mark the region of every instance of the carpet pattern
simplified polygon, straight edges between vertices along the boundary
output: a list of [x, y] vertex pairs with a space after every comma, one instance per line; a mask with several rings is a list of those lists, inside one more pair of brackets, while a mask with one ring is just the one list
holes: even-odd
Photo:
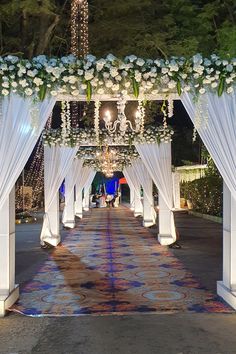
[[167, 247], [160, 246], [148, 229], [143, 228], [128, 209], [124, 207], [116, 209], [105, 208], [92, 210], [79, 222], [78, 227], [69, 232], [63, 244], [55, 249], [33, 279], [21, 288], [20, 299], [10, 310], [33, 316], [74, 316], [86, 314], [98, 314], [156, 313], [193, 312], [233, 312], [230, 308], [222, 302], [215, 295], [203, 288], [193, 276], [188, 272]]

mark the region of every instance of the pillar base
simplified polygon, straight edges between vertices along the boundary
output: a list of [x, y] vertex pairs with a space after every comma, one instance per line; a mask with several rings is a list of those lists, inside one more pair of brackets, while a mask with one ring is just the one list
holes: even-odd
[[234, 309], [236, 309], [236, 292], [234, 291], [233, 291], [225, 286], [222, 281], [217, 281], [217, 294], [227, 303]]
[[89, 211], [89, 207], [84, 207], [83, 210], [85, 211]]
[[162, 245], [169, 245], [175, 242], [174, 241], [174, 240], [172, 236], [170, 235], [162, 235], [158, 234], [158, 242]]
[[15, 289], [9, 294], [4, 294], [5, 292], [4, 290], [0, 290], [0, 317], [4, 317], [6, 313], [7, 310], [16, 302], [19, 297], [19, 285], [15, 285]]
[[50, 237], [44, 237], [42, 241], [43, 242], [45, 242], [55, 247], [61, 242], [61, 240], [60, 235], [54, 235]]
[[72, 221], [66, 221], [62, 224], [66, 227], [69, 228], [74, 228], [75, 226], [75, 221], [71, 220]]
[[142, 216], [143, 215], [142, 212], [139, 212], [135, 211], [134, 213], [134, 217]]
[[75, 213], [76, 217], [81, 218], [82, 220], [83, 216], [83, 213], [76, 213], [76, 215]]
[[153, 220], [143, 220], [143, 226], [146, 227], [150, 227], [154, 225], [155, 223], [154, 224]]

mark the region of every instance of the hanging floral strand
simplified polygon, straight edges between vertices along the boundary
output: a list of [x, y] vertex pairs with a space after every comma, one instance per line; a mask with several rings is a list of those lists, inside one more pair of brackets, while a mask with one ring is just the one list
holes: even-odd
[[137, 114], [135, 118], [136, 127], [136, 131], [139, 131], [140, 135], [143, 136], [144, 130], [145, 113], [145, 109], [143, 101], [139, 100], [138, 103]]
[[163, 126], [164, 130], [166, 130], [168, 126], [167, 123], [167, 109], [166, 100], [164, 100], [161, 108], [161, 112], [163, 113]]
[[94, 128], [96, 139], [96, 141], [99, 145], [99, 112], [101, 104], [102, 103], [98, 100], [95, 101], [94, 119]]
[[173, 98], [168, 98], [168, 118], [172, 118], [174, 114], [174, 102]]

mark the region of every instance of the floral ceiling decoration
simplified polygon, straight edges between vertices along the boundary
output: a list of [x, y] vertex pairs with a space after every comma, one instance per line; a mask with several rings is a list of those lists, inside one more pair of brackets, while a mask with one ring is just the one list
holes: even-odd
[[98, 150], [97, 147], [80, 147], [76, 156], [84, 161], [84, 166], [88, 166], [93, 167], [96, 171], [100, 171], [105, 174], [114, 173], [114, 171], [122, 171], [125, 166], [130, 165], [132, 160], [138, 158], [138, 153], [134, 146], [122, 146], [124, 147], [119, 146], [115, 146], [109, 147], [105, 145]]
[[155, 126], [149, 126], [151, 127], [146, 127], [142, 135], [138, 133], [133, 132], [129, 132], [125, 135], [115, 134], [111, 134], [106, 131], [106, 129], [99, 129], [99, 136], [97, 136], [97, 132], [94, 131], [94, 129], [71, 128], [67, 132], [62, 134], [62, 129], [48, 129], [44, 131], [43, 136], [44, 141], [44, 145], [53, 146], [57, 145], [62, 146], [68, 146], [72, 147], [77, 146], [91, 146], [114, 145], [118, 145], [131, 146], [137, 143], [154, 143], [167, 142], [171, 141], [174, 133], [173, 129], [171, 127]]
[[198, 54], [189, 59], [182, 57], [172, 57], [168, 59], [144, 59], [131, 55], [121, 60], [110, 54], [105, 58], [98, 59], [92, 55], [88, 55], [83, 59], [78, 59], [72, 55], [60, 58], [51, 58], [41, 55], [29, 60], [10, 55], [0, 58], [0, 96], [7, 96], [12, 92], [25, 96], [34, 96], [42, 101], [47, 94], [54, 96], [67, 95], [74, 97], [81, 95], [87, 95], [87, 100], [91, 100], [94, 94], [115, 96], [121, 94], [125, 96], [140, 97], [145, 99], [146, 95], [166, 94], [188, 92], [192, 92], [195, 96], [202, 95], [207, 91], [217, 92], [219, 96], [224, 92], [230, 94], [235, 90], [236, 76], [236, 58], [221, 59], [215, 53], [209, 58], [205, 58]]

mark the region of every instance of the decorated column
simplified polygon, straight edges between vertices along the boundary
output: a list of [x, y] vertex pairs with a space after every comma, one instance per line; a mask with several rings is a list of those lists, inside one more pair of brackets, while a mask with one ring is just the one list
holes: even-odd
[[81, 189], [81, 187], [77, 182], [76, 187], [76, 192], [75, 209], [75, 215], [80, 218], [84, 217], [83, 216], [83, 189]]
[[19, 295], [19, 287], [15, 283], [15, 190], [14, 187], [12, 191], [0, 210], [1, 221], [0, 226], [0, 317], [5, 315], [6, 310], [18, 299]]
[[172, 173], [173, 185], [173, 192], [174, 202], [174, 206], [176, 209], [180, 209], [180, 174], [178, 172], [174, 172]]
[[217, 282], [217, 292], [219, 296], [220, 296], [236, 310], [236, 216], [236, 200], [230, 192], [228, 188], [224, 182], [223, 195], [223, 280]]
[[75, 226], [75, 198], [74, 187], [72, 187], [72, 192], [70, 187], [71, 181], [70, 182], [69, 177], [68, 175], [65, 179], [65, 206], [63, 214], [63, 219], [62, 221], [65, 227], [74, 228]]
[[90, 196], [91, 186], [90, 186], [86, 188], [85, 187], [84, 192], [83, 207], [84, 211], [89, 211], [90, 203]]
[[129, 185], [130, 191], [130, 208], [133, 212], [134, 209], [135, 199], [135, 192], [134, 187], [133, 187]]

